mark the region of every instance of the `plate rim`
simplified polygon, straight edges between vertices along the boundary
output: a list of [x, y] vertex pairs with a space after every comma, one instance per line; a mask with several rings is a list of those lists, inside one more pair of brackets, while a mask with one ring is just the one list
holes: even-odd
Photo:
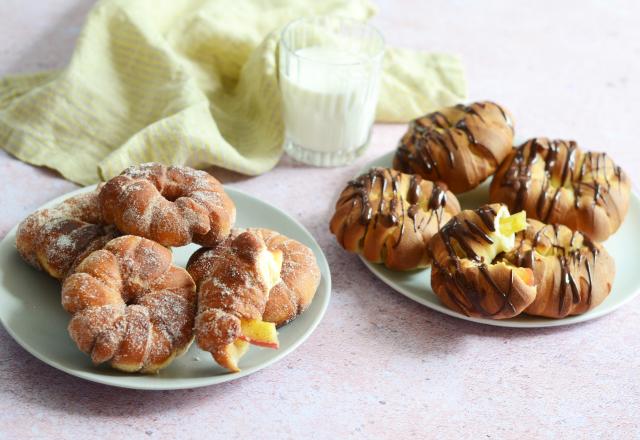
[[[184, 389], [192, 389], [220, 384], [242, 378], [266, 368], [283, 359], [296, 349], [311, 336], [325, 316], [331, 299], [332, 287], [331, 271], [325, 253], [311, 232], [295, 218], [279, 208], [246, 192], [225, 184], [224, 189], [233, 200], [235, 194], [249, 199], [253, 202], [274, 210], [294, 223], [306, 236], [317, 250], [316, 257], [321, 274], [321, 279], [313, 301], [320, 300], [320, 307], [310, 324], [289, 346], [279, 348], [272, 357], [257, 365], [243, 369], [239, 372], [195, 378], [179, 378], [169, 377], [160, 382], [122, 383], [119, 378], [131, 378], [140, 377], [141, 373], [128, 373], [105, 375], [98, 370], [94, 371], [78, 370], [66, 366], [43, 355], [15, 332], [5, 319], [5, 314], [0, 311], [0, 323], [16, 343], [31, 355], [46, 364], [69, 375], [92, 382], [120, 388], [150, 391], [164, 391]], [[52, 199], [38, 207], [34, 211], [53, 206], [70, 197], [95, 189], [99, 184], [95, 184], [76, 189]], [[0, 242], [0, 254], [5, 247], [15, 250], [15, 237], [20, 222], [11, 228]], [[4, 295], [5, 288], [1, 288], [0, 295]], [[185, 350], [181, 356], [185, 356], [189, 350]], [[320, 288], [326, 286], [321, 293]], [[5, 270], [0, 267], [0, 271]]]
[[[359, 258], [373, 275], [395, 291], [421, 305], [449, 316], [470, 322], [505, 328], [546, 328], [572, 325], [596, 319], [613, 312], [625, 305], [640, 295], [640, 283], [631, 294], [612, 306], [602, 308], [602, 304], [585, 313], [557, 319], [531, 316], [532, 321], [508, 319], [498, 320], [483, 318], [471, 317], [452, 310], [441, 304], [427, 300], [416, 295], [388, 278], [377, 269], [381, 264], [372, 263], [365, 259], [363, 255], [358, 254]], [[387, 162], [391, 168], [392, 156], [396, 151], [392, 150], [368, 161], [363, 167], [358, 170], [358, 176], [366, 172], [380, 162]], [[630, 192], [630, 199], [635, 198], [635, 202], [640, 205], [640, 196], [632, 186]], [[420, 270], [426, 274], [430, 274], [431, 267]], [[479, 185], [489, 182], [489, 177]], [[430, 277], [426, 281], [431, 285]], [[525, 319], [530, 316], [526, 315]]]

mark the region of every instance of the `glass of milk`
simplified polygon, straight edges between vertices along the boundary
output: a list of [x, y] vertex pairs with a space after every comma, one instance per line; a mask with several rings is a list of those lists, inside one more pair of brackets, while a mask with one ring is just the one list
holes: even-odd
[[365, 23], [340, 17], [322, 16], [293, 21], [283, 29], [279, 49], [279, 82], [283, 100], [286, 135], [285, 151], [296, 160], [318, 166], [335, 166], [349, 163], [362, 153], [368, 145], [376, 109], [384, 47], [384, 40], [378, 31]]

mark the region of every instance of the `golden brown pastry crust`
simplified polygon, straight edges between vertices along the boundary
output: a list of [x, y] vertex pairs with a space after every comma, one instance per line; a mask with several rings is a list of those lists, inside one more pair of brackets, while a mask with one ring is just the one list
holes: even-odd
[[604, 153], [584, 152], [574, 141], [550, 140], [544, 138], [536, 138], [530, 140], [511, 152], [497, 171], [490, 188], [490, 201], [504, 203], [513, 211], [526, 210], [528, 217], [538, 219], [545, 223], [561, 223], [574, 230], [580, 230], [595, 240], [603, 241], [616, 231], [624, 219], [629, 205], [630, 183], [625, 173]]
[[330, 229], [339, 243], [348, 251], [360, 253], [368, 260], [375, 263], [384, 263], [388, 268], [396, 270], [408, 270], [425, 267], [431, 262], [426, 249], [429, 241], [439, 228], [461, 209], [456, 198], [444, 185], [425, 180], [418, 176], [405, 174], [393, 169], [373, 168], [367, 173], [350, 182], [341, 194], [336, 204], [336, 210], [330, 223]]
[[196, 281], [198, 296], [198, 312], [195, 323], [196, 341], [200, 348], [211, 353], [215, 361], [226, 368], [237, 371], [237, 367], [229, 357], [226, 348], [241, 336], [241, 319], [254, 320], [262, 320], [271, 287], [265, 278], [259, 260], [262, 252], [268, 249], [262, 236], [250, 231], [245, 231], [223, 242], [216, 247], [215, 253], [209, 254], [207, 260], [199, 258], [202, 254], [197, 252], [191, 259], [187, 267]]
[[445, 306], [468, 316], [497, 319], [506, 319], [520, 314], [535, 300], [536, 288], [525, 279], [526, 274], [521, 269], [503, 261], [486, 261], [487, 256], [491, 254], [488, 249], [496, 243], [490, 236], [495, 230], [495, 219], [502, 205], [494, 204], [484, 206], [474, 210], [464, 210], [451, 219], [432, 239], [429, 247], [433, 260], [431, 276], [431, 287]]
[[184, 352], [193, 340], [193, 328], [196, 309], [195, 284], [186, 270], [172, 265], [172, 255], [168, 249], [150, 240], [133, 236], [123, 236], [108, 242], [104, 248], [93, 252], [80, 262], [74, 273], [65, 278], [62, 289], [62, 306], [73, 315], [68, 327], [69, 333], [82, 352], [89, 354], [95, 364], [107, 362], [114, 368], [124, 371], [150, 373], [165, 367], [178, 355]]
[[[272, 230], [264, 228], [249, 228], [248, 231], [262, 238], [270, 251], [282, 251], [282, 265], [279, 282], [271, 288], [262, 316], [262, 320], [281, 326], [293, 320], [309, 306], [315, 294], [321, 278], [321, 274], [313, 251], [303, 244]], [[198, 285], [208, 277], [217, 259], [221, 257], [221, 252], [216, 248], [201, 248], [192, 255], [187, 265], [187, 269]], [[235, 229], [228, 240], [232, 240], [246, 230]]]
[[524, 310], [526, 314], [556, 318], [581, 314], [599, 305], [610, 293], [615, 273], [615, 265], [613, 259], [600, 244], [594, 242], [580, 232], [575, 232], [563, 225], [547, 225], [536, 220], [528, 219], [527, 229], [516, 234], [516, 245], [513, 251], [506, 254], [503, 259], [515, 265], [532, 268], [537, 289], [536, 299]]
[[110, 240], [121, 234], [115, 227], [106, 225], [102, 216], [98, 201], [98, 190], [93, 191], [68, 198], [56, 207], [40, 210], [33, 213], [20, 223], [16, 236], [16, 246], [23, 259], [36, 268], [44, 271], [53, 277], [59, 279], [66, 277], [83, 258], [93, 251], [101, 248]]
[[167, 167], [158, 163], [147, 163], [128, 168], [120, 175], [108, 181], [100, 192], [100, 204], [105, 221], [114, 224], [123, 232], [148, 238], [166, 246], [181, 246], [193, 242], [208, 246], [212, 246], [226, 238], [235, 220], [235, 205], [225, 192], [220, 182], [206, 172], [186, 167], [173, 166]]
[[445, 182], [452, 192], [457, 194], [474, 188], [495, 172], [498, 166], [509, 153], [512, 148], [514, 131], [510, 113], [504, 108], [492, 102], [485, 101], [471, 104], [467, 106], [459, 105], [428, 114], [411, 122], [407, 131], [401, 139], [393, 161], [393, 168], [409, 174], [417, 174], [428, 180]]

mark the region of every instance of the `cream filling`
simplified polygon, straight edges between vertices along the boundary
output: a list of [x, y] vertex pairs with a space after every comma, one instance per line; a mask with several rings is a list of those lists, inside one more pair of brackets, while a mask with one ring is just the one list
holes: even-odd
[[[485, 257], [486, 261], [493, 261], [499, 253], [511, 251], [515, 246], [515, 233], [526, 228], [526, 223], [520, 228], [512, 228], [507, 226], [503, 220], [512, 217], [509, 220], [516, 221], [515, 216], [520, 216], [524, 214], [517, 214], [511, 216], [508, 210], [504, 205], [499, 210], [494, 220], [494, 230], [487, 235], [492, 239], [493, 244], [487, 247]], [[509, 233], [504, 233], [506, 229]], [[526, 218], [523, 217], [525, 222]]]
[[270, 289], [280, 281], [280, 274], [282, 267], [283, 259], [282, 252], [278, 250], [276, 251], [270, 251], [265, 247], [260, 253], [258, 257], [258, 269], [269, 291]]

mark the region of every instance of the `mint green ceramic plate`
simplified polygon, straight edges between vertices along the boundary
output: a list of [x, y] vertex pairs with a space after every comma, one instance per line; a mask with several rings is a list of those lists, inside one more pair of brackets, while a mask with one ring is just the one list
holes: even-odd
[[[253, 373], [283, 358], [301, 344], [313, 331], [322, 319], [329, 302], [331, 287], [330, 271], [325, 256], [311, 234], [298, 222], [282, 211], [264, 202], [232, 188], [225, 188], [237, 206], [237, 227], [264, 227], [276, 230], [309, 246], [314, 252], [321, 270], [322, 278], [313, 302], [306, 312], [289, 324], [279, 330], [280, 349], [276, 350], [252, 346], [247, 354], [240, 360], [241, 373], [228, 373], [214, 362], [209, 354], [198, 349], [194, 343], [186, 353], [156, 375], [127, 374], [116, 371], [104, 366], [94, 367], [89, 358], [78, 350], [68, 335], [66, 328], [70, 317], [60, 306], [60, 284], [55, 280], [29, 266], [21, 260], [14, 245], [16, 228], [12, 229], [0, 244], [0, 320], [10, 335], [30, 353], [47, 364], [78, 377], [99, 383], [128, 388], [156, 390], [191, 388], [211, 385], [236, 379]], [[175, 264], [184, 267], [190, 256], [199, 246], [193, 245], [173, 249]], [[55, 205], [70, 196], [96, 188], [88, 187], [70, 193], [49, 202], [44, 207]]]
[[[497, 320], [469, 317], [449, 309], [442, 305], [430, 286], [431, 269], [409, 272], [397, 272], [389, 270], [379, 264], [374, 264], [362, 259], [365, 265], [379, 278], [395, 290], [413, 300], [430, 308], [454, 317], [475, 322], [497, 326], [530, 328], [559, 326], [577, 323], [600, 317], [622, 306], [640, 294], [640, 272], [638, 272], [638, 261], [640, 261], [640, 197], [632, 192], [628, 214], [623, 224], [617, 232], [604, 243], [606, 250], [614, 257], [616, 265], [616, 273], [611, 293], [604, 302], [592, 310], [584, 314], [560, 319], [550, 319], [523, 315], [505, 320]], [[489, 180], [475, 189], [458, 196], [462, 209], [472, 209], [489, 202]], [[362, 170], [363, 172], [374, 166], [391, 167], [394, 150], [371, 162]]]

